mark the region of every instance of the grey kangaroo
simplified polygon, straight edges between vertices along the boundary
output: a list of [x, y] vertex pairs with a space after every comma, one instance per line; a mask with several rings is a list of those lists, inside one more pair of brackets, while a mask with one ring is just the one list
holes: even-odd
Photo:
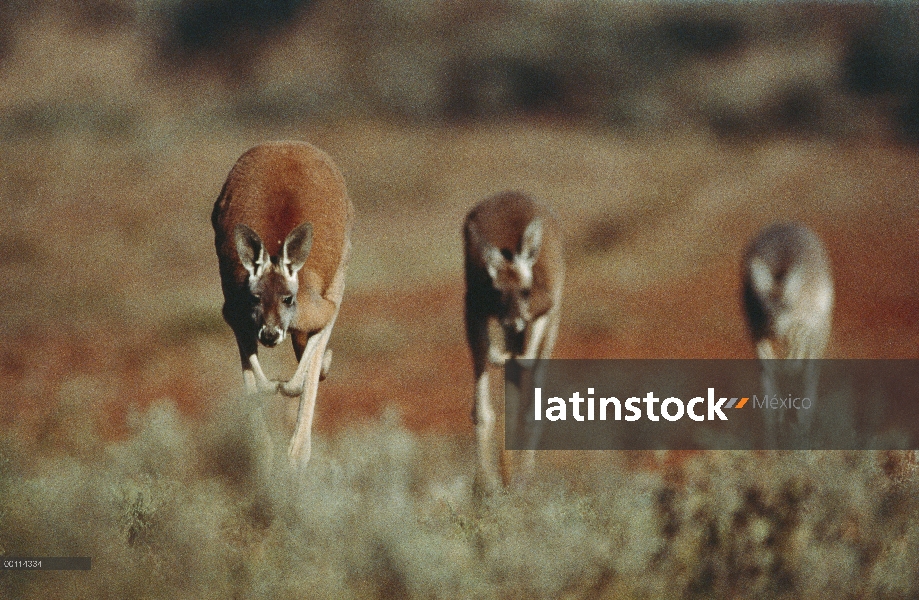
[[[782, 395], [778, 385], [779, 376], [789, 374], [803, 376], [803, 394], [815, 404], [819, 374], [817, 359], [822, 358], [829, 341], [834, 300], [834, 286], [827, 252], [815, 233], [803, 225], [796, 223], [778, 223], [766, 227], [750, 243], [743, 258], [743, 304], [756, 353], [762, 365], [762, 391], [769, 396]], [[785, 410], [768, 410], [766, 424], [766, 434], [771, 443], [776, 443], [777, 427], [783, 423]], [[808, 434], [811, 420], [810, 410], [797, 410], [799, 439]]]

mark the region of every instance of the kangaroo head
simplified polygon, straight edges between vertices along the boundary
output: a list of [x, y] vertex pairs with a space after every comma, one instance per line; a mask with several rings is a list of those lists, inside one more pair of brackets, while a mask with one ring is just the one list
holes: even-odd
[[285, 240], [280, 256], [268, 256], [260, 236], [244, 224], [237, 224], [234, 234], [236, 247], [241, 263], [248, 273], [248, 288], [252, 319], [260, 342], [267, 347], [273, 347], [284, 340], [289, 326], [294, 322], [297, 312], [298, 272], [303, 266], [309, 254], [312, 243], [312, 225], [308, 222], [300, 225], [291, 231]]
[[750, 283], [763, 309], [766, 318], [776, 327], [782, 328], [783, 323], [791, 318], [790, 311], [799, 301], [805, 282], [805, 274], [801, 268], [791, 265], [781, 263], [773, 267], [759, 257], [752, 257], [749, 266], [749, 273]]
[[517, 249], [499, 248], [478, 237], [477, 232], [473, 231], [478, 239], [482, 256], [494, 289], [500, 293], [499, 319], [504, 330], [509, 346], [522, 346], [522, 337], [526, 327], [533, 319], [530, 304], [533, 281], [534, 266], [537, 261], [541, 247], [543, 229], [542, 222], [538, 217], [528, 224], [523, 233]]

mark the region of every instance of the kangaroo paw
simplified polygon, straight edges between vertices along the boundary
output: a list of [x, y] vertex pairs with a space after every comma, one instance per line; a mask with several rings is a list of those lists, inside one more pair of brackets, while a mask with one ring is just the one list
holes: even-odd
[[510, 352], [500, 352], [490, 349], [489, 352], [489, 361], [491, 365], [498, 366], [505, 366], [505, 362], [512, 358]]
[[278, 390], [282, 395], [292, 397], [297, 397], [301, 395], [303, 388], [301, 387], [291, 387], [288, 382], [279, 382], [279, 386]]

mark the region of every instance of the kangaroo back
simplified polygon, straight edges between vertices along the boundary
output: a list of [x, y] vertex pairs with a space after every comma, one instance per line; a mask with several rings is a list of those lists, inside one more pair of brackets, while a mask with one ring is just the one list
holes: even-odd
[[[556, 217], [549, 208], [518, 192], [505, 192], [483, 201], [468, 213], [464, 226], [465, 264], [467, 287], [467, 309], [478, 316], [498, 318], [505, 329], [520, 333], [528, 323], [547, 313], [560, 303], [564, 268], [561, 241]], [[523, 348], [507, 348], [511, 353], [519, 354]]]
[[[352, 227], [353, 211], [341, 174], [326, 154], [310, 144], [294, 142], [275, 142], [256, 146], [242, 155], [229, 174], [211, 215], [225, 296], [228, 301], [235, 303], [236, 296], [244, 295], [248, 285], [249, 273], [240, 261], [234, 238], [235, 226], [242, 224], [252, 229], [264, 243], [264, 250], [270, 258], [280, 256], [284, 241], [294, 228], [307, 221], [313, 225], [312, 246], [305, 264], [298, 274], [299, 286], [298, 300], [302, 303], [315, 304], [316, 297], [324, 297], [339, 268], [341, 258]], [[317, 324], [309, 311], [301, 310], [296, 328], [305, 331], [315, 330]]]

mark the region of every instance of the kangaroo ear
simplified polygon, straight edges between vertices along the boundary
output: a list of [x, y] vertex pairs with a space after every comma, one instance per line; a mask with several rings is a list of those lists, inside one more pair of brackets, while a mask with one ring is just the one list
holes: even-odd
[[767, 296], [771, 291], [775, 282], [773, 274], [768, 265], [761, 258], [755, 257], [750, 260], [749, 269], [750, 282], [755, 292], [760, 296]]
[[265, 252], [264, 245], [257, 233], [247, 226], [242, 224], [237, 224], [234, 231], [234, 238], [237, 252], [243, 266], [249, 273], [251, 277], [256, 278], [261, 276], [265, 267], [268, 262], [268, 258]]
[[523, 259], [531, 265], [535, 263], [538, 257], [541, 247], [543, 236], [543, 224], [541, 219], [537, 217], [532, 220], [527, 226], [524, 231], [521, 240], [521, 246], [519, 254]]
[[497, 275], [501, 267], [505, 265], [507, 261], [498, 249], [494, 246], [485, 242], [481, 248], [483, 258], [485, 262], [487, 271], [493, 282], [497, 277]]
[[283, 250], [283, 263], [287, 268], [290, 277], [293, 277], [304, 265], [309, 255], [311, 249], [313, 238], [313, 228], [311, 223], [305, 222], [294, 229], [287, 237], [284, 243]]
[[478, 231], [474, 223], [469, 222], [468, 227], [469, 238], [472, 243], [477, 249], [485, 264], [487, 272], [493, 281], [497, 276], [498, 271], [506, 262], [505, 257], [501, 254], [500, 250], [483, 238]]

